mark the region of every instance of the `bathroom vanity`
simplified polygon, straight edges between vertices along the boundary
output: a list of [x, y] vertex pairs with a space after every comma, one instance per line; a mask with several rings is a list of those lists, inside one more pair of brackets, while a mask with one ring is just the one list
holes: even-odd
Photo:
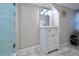
[[43, 54], [47, 54], [57, 49], [59, 49], [59, 13], [58, 12], [55, 8], [47, 9], [44, 8], [40, 10], [40, 16], [39, 14], [40, 24], [40, 46], [41, 50], [45, 53]]
[[59, 49], [59, 27], [55, 27], [45, 26], [41, 26], [40, 29], [40, 44], [41, 50], [45, 53], [43, 54], [48, 54], [48, 53], [57, 49]]

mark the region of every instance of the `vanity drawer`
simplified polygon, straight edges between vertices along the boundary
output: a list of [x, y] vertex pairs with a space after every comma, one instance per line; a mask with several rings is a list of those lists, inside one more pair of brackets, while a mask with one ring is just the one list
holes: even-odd
[[59, 31], [57, 29], [51, 30], [53, 29], [48, 29], [47, 32], [49, 34], [55, 34]]

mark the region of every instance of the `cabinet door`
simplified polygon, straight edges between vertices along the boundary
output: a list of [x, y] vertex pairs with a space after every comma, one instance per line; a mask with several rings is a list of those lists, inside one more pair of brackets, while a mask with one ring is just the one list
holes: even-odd
[[51, 33], [46, 35], [48, 36], [47, 40], [47, 48], [48, 52], [58, 48], [58, 41], [57, 37], [58, 37], [57, 33]]

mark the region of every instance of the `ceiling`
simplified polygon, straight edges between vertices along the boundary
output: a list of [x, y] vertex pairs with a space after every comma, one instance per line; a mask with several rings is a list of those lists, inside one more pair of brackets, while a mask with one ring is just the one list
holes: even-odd
[[67, 8], [69, 8], [75, 10], [79, 10], [79, 3], [58, 3], [58, 4]]

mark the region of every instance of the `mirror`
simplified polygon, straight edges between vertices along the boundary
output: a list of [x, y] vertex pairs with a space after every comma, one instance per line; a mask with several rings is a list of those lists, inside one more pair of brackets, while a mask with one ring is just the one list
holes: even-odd
[[47, 9], [44, 9], [44, 8], [40, 10], [40, 26], [50, 26], [50, 15], [51, 11]]

